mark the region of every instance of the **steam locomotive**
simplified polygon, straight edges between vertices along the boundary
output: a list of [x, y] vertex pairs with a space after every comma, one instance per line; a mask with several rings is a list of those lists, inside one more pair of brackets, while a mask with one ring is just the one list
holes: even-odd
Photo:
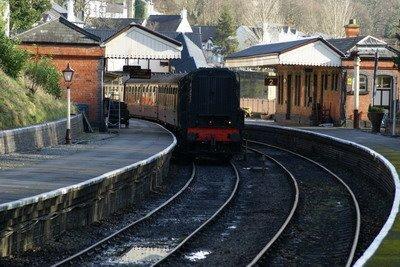
[[217, 154], [230, 155], [241, 150], [242, 133], [244, 122], [244, 112], [240, 108], [240, 85], [237, 75], [228, 69], [216, 68], [203, 68], [187, 74], [153, 74], [150, 79], [130, 79], [125, 82], [124, 93], [124, 100], [130, 113], [134, 117], [156, 121], [164, 124], [176, 134], [178, 139], [178, 147], [180, 151], [191, 154]]

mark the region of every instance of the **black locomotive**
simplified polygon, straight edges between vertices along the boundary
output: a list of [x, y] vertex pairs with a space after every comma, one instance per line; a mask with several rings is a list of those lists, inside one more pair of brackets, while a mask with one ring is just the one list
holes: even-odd
[[180, 74], [154, 74], [150, 80], [140, 79], [129, 79], [125, 84], [124, 99], [131, 115], [135, 117], [153, 120], [164, 124], [174, 131], [178, 138], [180, 150], [187, 153], [202, 154], [231, 154], [241, 150], [242, 132], [244, 124], [244, 113], [240, 108], [240, 86], [237, 75], [228, 69], [214, 68], [203, 68], [186, 75]]

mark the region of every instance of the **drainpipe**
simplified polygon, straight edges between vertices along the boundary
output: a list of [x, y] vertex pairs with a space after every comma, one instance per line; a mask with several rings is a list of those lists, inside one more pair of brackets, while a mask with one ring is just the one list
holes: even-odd
[[393, 88], [393, 107], [392, 130], [392, 136], [396, 136], [396, 130], [397, 110], [397, 85], [398, 87], [397, 77], [395, 77], [395, 80]]
[[360, 123], [359, 110], [359, 100], [360, 80], [360, 70], [361, 60], [358, 54], [358, 52], [355, 57], [354, 66], [355, 73], [354, 94], [354, 129], [358, 129], [360, 128], [359, 121]]

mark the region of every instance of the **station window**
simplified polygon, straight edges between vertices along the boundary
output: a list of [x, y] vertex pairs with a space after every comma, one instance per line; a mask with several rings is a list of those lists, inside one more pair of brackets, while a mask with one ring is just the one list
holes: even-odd
[[160, 61], [160, 66], [163, 67], [168, 67], [169, 65], [169, 61]]
[[360, 77], [360, 92], [368, 92], [368, 79], [366, 75], [361, 74]]

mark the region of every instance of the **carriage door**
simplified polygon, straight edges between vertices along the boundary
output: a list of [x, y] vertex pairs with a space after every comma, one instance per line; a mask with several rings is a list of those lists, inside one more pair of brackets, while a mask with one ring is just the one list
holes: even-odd
[[389, 109], [391, 101], [391, 92], [393, 85], [393, 78], [390, 76], [386, 76], [382, 75], [377, 77], [377, 85], [375, 97], [373, 99], [373, 106], [376, 106]]
[[291, 104], [292, 86], [292, 76], [290, 75], [288, 75], [287, 80], [287, 99], [286, 104], [287, 102], [287, 108], [286, 119], [288, 119], [289, 120], [291, 116]]

